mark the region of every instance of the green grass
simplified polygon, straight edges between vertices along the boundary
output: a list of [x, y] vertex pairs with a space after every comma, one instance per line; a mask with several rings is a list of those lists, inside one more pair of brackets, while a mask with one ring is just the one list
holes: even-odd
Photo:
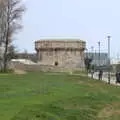
[[76, 70], [72, 72], [74, 73], [72, 74], [80, 74], [87, 75], [87, 71], [83, 70], [79, 71], [81, 70]]
[[27, 73], [29, 74], [21, 75], [13, 75], [8, 74], [0, 75], [0, 120], [120, 120], [120, 88], [116, 86], [109, 85], [100, 81], [94, 80], [92, 80], [86, 77], [73, 75], [68, 75], [64, 73], [57, 74], [43, 73]]

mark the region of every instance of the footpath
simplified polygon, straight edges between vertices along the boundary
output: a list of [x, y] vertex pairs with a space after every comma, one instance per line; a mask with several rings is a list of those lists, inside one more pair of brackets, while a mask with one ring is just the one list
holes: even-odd
[[[120, 86], [120, 84], [118, 83], [116, 84], [116, 79], [115, 75], [111, 75], [110, 80], [110, 84], [117, 85]], [[107, 73], [103, 73], [102, 81], [109, 83], [108, 82], [108, 73], [106, 72]], [[93, 79], [98, 79], [98, 74], [100, 73], [96, 72], [95, 72], [93, 76]], [[88, 77], [91, 77], [91, 74], [88, 74]]]

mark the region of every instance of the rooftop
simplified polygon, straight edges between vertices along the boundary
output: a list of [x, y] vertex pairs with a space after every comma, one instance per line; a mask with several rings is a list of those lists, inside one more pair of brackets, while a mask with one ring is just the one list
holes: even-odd
[[81, 42], [85, 43], [85, 41], [84, 40], [76, 39], [41, 39], [34, 42], [52, 42], [50, 41], [55, 42]]

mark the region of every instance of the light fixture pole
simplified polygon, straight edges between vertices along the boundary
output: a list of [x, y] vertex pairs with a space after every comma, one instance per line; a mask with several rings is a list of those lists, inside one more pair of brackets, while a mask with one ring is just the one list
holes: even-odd
[[108, 83], [109, 85], [111, 81], [110, 74], [110, 42], [111, 36], [108, 36]]
[[100, 67], [100, 49], [101, 45], [100, 47], [101, 44], [99, 40], [98, 44], [99, 50], [99, 69]]
[[92, 59], [94, 59], [94, 47], [92, 45], [91, 48]]

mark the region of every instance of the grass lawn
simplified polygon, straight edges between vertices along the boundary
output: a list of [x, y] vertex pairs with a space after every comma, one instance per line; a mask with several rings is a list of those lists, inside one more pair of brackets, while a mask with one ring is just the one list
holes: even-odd
[[74, 75], [61, 74], [39, 73], [27, 73], [29, 74], [21, 75], [0, 75], [0, 120], [120, 120], [120, 87], [116, 86], [109, 85], [106, 83], [100, 81], [94, 80], [92, 80], [86, 77]]

